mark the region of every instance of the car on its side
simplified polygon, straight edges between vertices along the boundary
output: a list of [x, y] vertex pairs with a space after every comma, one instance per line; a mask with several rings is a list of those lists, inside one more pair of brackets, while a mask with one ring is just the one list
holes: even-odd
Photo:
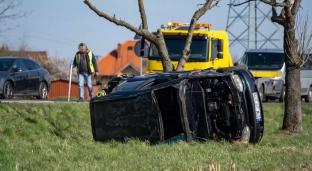
[[251, 73], [246, 68], [232, 69], [216, 70], [209, 69], [201, 71], [178, 71], [163, 73], [151, 74], [140, 76], [126, 75], [122, 78], [116, 78], [110, 81], [107, 88], [95, 98], [90, 101], [90, 112], [92, 132], [94, 140], [103, 142], [113, 140], [122, 141], [126, 138], [137, 138], [155, 143], [173, 141], [179, 139], [189, 141], [195, 140], [197, 141], [213, 139], [224, 139], [230, 141], [241, 141], [256, 144], [262, 139], [264, 128], [264, 118], [262, 104], [255, 80]]
[[21, 57], [0, 57], [0, 97], [6, 99], [11, 99], [15, 96], [36, 96], [37, 99], [46, 99], [50, 90], [50, 86], [51, 82], [49, 72], [34, 61], [30, 59]]

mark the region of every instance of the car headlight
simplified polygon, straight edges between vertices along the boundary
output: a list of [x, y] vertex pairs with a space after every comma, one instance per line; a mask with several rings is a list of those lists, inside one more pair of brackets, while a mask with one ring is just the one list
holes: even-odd
[[262, 121], [261, 112], [260, 99], [259, 101], [258, 93], [256, 92], [254, 92], [252, 93], [255, 105], [254, 108], [256, 115], [256, 121], [258, 122]]
[[246, 125], [243, 129], [241, 137], [241, 141], [244, 143], [248, 143], [250, 139], [250, 128]]
[[242, 81], [238, 75], [232, 75], [231, 77], [232, 81], [234, 84], [234, 85], [239, 92], [243, 92], [243, 85]]

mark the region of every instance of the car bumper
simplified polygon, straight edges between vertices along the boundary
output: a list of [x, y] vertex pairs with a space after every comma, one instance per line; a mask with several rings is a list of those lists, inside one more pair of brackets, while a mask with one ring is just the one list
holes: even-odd
[[282, 94], [284, 84], [283, 80], [270, 80], [266, 83], [266, 87], [265, 94], [263, 95], [270, 96], [280, 96], [281, 92]]

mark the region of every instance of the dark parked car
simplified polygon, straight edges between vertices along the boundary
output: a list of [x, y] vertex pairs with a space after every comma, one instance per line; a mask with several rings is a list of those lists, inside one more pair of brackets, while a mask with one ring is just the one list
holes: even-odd
[[90, 101], [90, 111], [92, 132], [94, 140], [103, 142], [113, 140], [122, 141], [126, 138], [137, 138], [155, 143], [163, 142], [180, 139], [188, 141], [195, 140], [199, 141], [213, 139], [224, 139], [230, 141], [240, 141], [252, 143], [258, 143], [262, 139], [264, 128], [264, 119], [261, 101], [254, 78], [248, 69], [239, 69], [225, 70], [218, 72], [214, 70], [195, 71], [173, 72], [140, 76], [136, 77], [128, 75], [123, 78], [116, 78], [110, 81], [106, 90], [106, 95], [95, 98]]
[[35, 96], [40, 99], [46, 99], [50, 89], [50, 76], [48, 71], [43, 68], [38, 64], [32, 60], [27, 58], [17, 57], [0, 57], [0, 97], [6, 99], [10, 99], [14, 96]]

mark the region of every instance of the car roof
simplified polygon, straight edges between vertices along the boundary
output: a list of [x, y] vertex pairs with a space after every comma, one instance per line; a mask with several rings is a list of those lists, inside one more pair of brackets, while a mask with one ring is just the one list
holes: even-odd
[[2, 59], [29, 59], [27, 58], [15, 56], [2, 56], [4, 57], [0, 57]]
[[251, 53], [267, 53], [265, 52], [274, 53], [284, 53], [284, 49], [249, 49], [245, 51], [248, 53], [250, 52]]

